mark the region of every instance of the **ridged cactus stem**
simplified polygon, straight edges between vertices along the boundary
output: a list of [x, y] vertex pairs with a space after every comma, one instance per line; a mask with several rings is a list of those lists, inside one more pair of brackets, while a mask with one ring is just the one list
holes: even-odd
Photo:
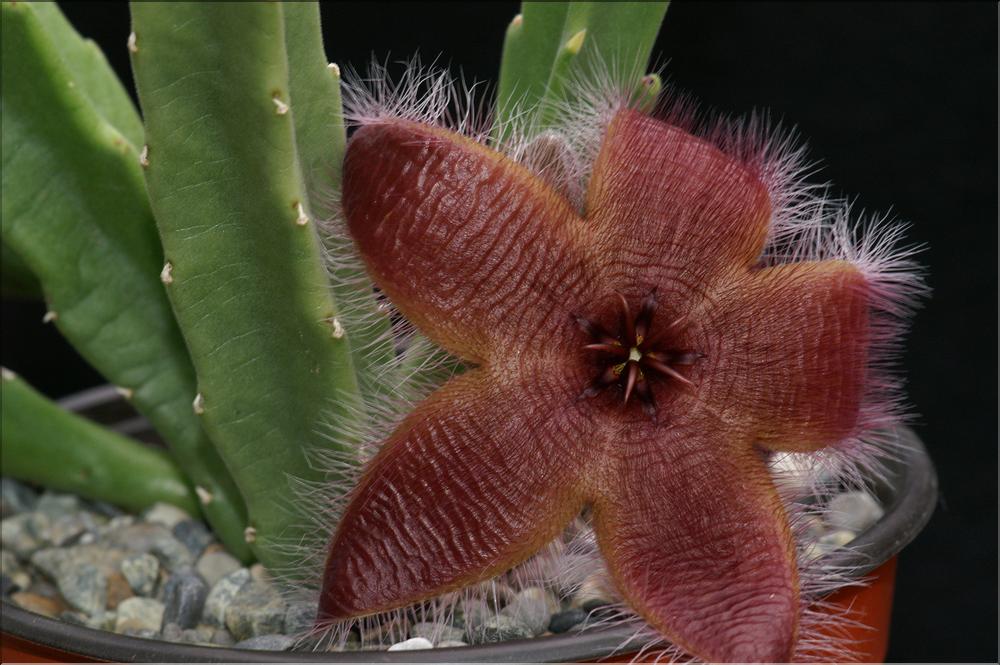
[[140, 120], [129, 98], [95, 48], [79, 38], [53, 4], [4, 2], [2, 52], [3, 238], [40, 279], [51, 314], [46, 316], [96, 369], [121, 388], [166, 440], [176, 461], [205, 498], [202, 513], [233, 553], [248, 561], [251, 554], [242, 537], [246, 516], [239, 492], [190, 407], [196, 389], [194, 371], [161, 282], [162, 252], [145, 190], [138, 149], [131, 139], [141, 132]]
[[171, 503], [194, 515], [198, 514], [198, 502], [179, 469], [165, 452], [122, 436], [62, 409], [37, 392], [5, 367], [2, 371], [2, 441], [0, 461], [5, 475], [54, 489], [76, 493], [87, 498], [104, 501], [135, 511], [140, 511], [157, 502]]
[[[326, 62], [322, 40], [319, 5], [313, 2], [282, 3], [291, 115], [304, 188], [307, 214], [319, 222], [338, 217], [336, 194], [339, 190], [341, 169], [346, 137], [341, 98], [341, 74], [338, 64]], [[383, 392], [387, 385], [386, 368], [396, 357], [390, 333], [390, 319], [377, 311], [372, 285], [361, 266], [348, 258], [354, 251], [347, 234], [323, 233], [323, 237], [334, 298], [341, 314], [341, 325], [351, 333], [350, 348], [361, 391], [369, 398]]]
[[322, 480], [323, 475], [309, 464], [308, 452], [324, 445], [315, 428], [325, 419], [336, 418], [343, 422], [357, 417], [361, 402], [351, 351], [352, 334], [330, 292], [314, 211], [310, 208], [293, 82], [284, 4], [278, 3], [174, 3], [138, 2], [131, 4], [135, 40], [131, 58], [145, 122], [148, 150], [147, 185], [167, 259], [172, 267], [168, 293], [198, 374], [199, 394], [194, 406], [246, 498], [249, 515], [247, 534], [257, 555], [270, 568], [294, 575], [295, 545], [313, 534], [295, 512], [294, 481]]

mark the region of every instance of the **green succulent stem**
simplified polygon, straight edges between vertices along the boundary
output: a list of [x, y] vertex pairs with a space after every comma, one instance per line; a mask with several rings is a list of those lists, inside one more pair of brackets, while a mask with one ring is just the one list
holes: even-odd
[[93, 366], [121, 389], [167, 441], [173, 457], [206, 500], [200, 509], [228, 549], [246, 561], [252, 556], [242, 537], [246, 517], [240, 493], [190, 407], [196, 391], [194, 370], [162, 284], [163, 255], [149, 204], [140, 162], [144, 159], [133, 140], [141, 140], [142, 127], [131, 101], [95, 46], [77, 35], [52, 3], [4, 2], [2, 6], [2, 210], [2, 241], [18, 254], [40, 281], [51, 313], [47, 317]]
[[499, 127], [507, 127], [523, 109], [540, 109], [543, 115], [538, 124], [542, 127], [551, 122], [558, 104], [573, 94], [568, 85], [574, 81], [574, 73], [589, 74], [587, 68], [602, 67], [619, 80], [624, 77], [635, 78], [634, 85], [638, 87], [669, 2], [538, 2], [522, 1], [522, 10], [512, 21], [505, 35], [497, 95]]
[[31, 300], [41, 300], [43, 297], [41, 285], [28, 265], [5, 243], [1, 243], [0, 248], [0, 291], [4, 298], [11, 298]]
[[[284, 3], [178, 3], [136, 2], [131, 5], [135, 45], [131, 59], [145, 120], [148, 161], [146, 182], [172, 277], [167, 290], [198, 374], [199, 394], [194, 406], [245, 497], [249, 513], [247, 537], [259, 558], [270, 568], [294, 574], [294, 546], [312, 535], [296, 513], [293, 481], [321, 481], [324, 475], [309, 464], [309, 450], [328, 445], [316, 434], [319, 423], [332, 418], [343, 424], [357, 418], [361, 400], [351, 349], [352, 335], [330, 290], [307, 172], [339, 163], [339, 155], [316, 153], [320, 146], [305, 147], [304, 140], [320, 141], [324, 132], [300, 126], [296, 75], [313, 76], [327, 63], [321, 51], [297, 66], [310, 67], [293, 75], [291, 29], [300, 16], [289, 18]], [[317, 98], [318, 116], [333, 101]]]
[[0, 449], [0, 464], [5, 475], [58, 490], [76, 493], [87, 498], [108, 502], [133, 511], [140, 511], [157, 502], [171, 503], [196, 516], [199, 511], [198, 502], [180, 470], [166, 453], [110, 431], [74, 414], [65, 411], [44, 397], [7, 369], [2, 369], [2, 445]]
[[[291, 113], [296, 148], [304, 187], [308, 213], [318, 221], [337, 218], [336, 204], [341, 178], [341, 170], [346, 141], [341, 95], [341, 73], [338, 64], [326, 62], [322, 39], [319, 4], [311, 2], [282, 3]], [[342, 324], [348, 332], [352, 359], [362, 394], [370, 398], [386, 390], [386, 368], [395, 358], [389, 318], [378, 311], [372, 285], [361, 265], [355, 261], [343, 260], [354, 253], [351, 241], [346, 235], [326, 232], [321, 235], [325, 251], [330, 259], [330, 285], [343, 319]]]

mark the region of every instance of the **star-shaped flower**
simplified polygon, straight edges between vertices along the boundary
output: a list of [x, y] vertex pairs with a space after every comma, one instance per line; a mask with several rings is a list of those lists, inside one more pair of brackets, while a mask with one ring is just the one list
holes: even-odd
[[319, 618], [328, 621], [392, 610], [510, 570], [555, 537], [586, 506], [591, 506], [597, 539], [614, 582], [627, 602], [651, 625], [687, 652], [712, 661], [787, 661], [796, 642], [800, 603], [795, 548], [786, 514], [767, 469], [765, 451], [813, 451], [850, 436], [858, 424], [869, 364], [871, 289], [862, 272], [848, 262], [831, 260], [765, 265], [760, 261], [772, 224], [768, 190], [753, 170], [707, 141], [669, 124], [623, 107], [607, 123], [580, 212], [565, 196], [511, 158], [459, 133], [399, 117], [363, 125], [349, 141], [344, 167], [343, 206], [350, 231], [376, 284], [423, 333], [473, 366], [423, 401], [390, 436], [362, 475], [335, 535], [326, 564]]

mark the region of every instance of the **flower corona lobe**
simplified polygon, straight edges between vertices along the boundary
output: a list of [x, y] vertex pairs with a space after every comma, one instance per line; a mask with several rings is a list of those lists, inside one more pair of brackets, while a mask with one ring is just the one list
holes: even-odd
[[628, 603], [653, 627], [693, 656], [716, 661], [787, 661], [796, 645], [800, 604], [795, 549], [784, 509], [759, 449], [811, 452], [854, 433], [865, 388], [869, 340], [869, 288], [862, 274], [846, 261], [812, 261], [764, 267], [760, 262], [770, 223], [769, 193], [750, 169], [706, 141], [663, 122], [624, 108], [608, 122], [581, 211], [547, 183], [507, 156], [447, 129], [402, 119], [385, 119], [362, 126], [349, 141], [344, 167], [343, 207], [351, 235], [377, 285], [424, 334], [475, 367], [429, 396], [390, 435], [354, 490], [327, 557], [318, 620], [330, 622], [403, 607], [496, 575], [523, 561], [555, 536], [586, 506], [592, 507], [597, 539], [615, 584]]

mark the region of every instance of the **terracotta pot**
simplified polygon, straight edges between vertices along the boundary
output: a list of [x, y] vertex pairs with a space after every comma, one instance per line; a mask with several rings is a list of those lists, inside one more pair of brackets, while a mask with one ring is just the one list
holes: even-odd
[[[86, 662], [98, 660], [176, 662], [204, 661], [281, 662], [507, 662], [606, 661], [627, 662], [634, 657], [627, 652], [615, 653], [632, 631], [612, 628], [471, 647], [399, 652], [372, 651], [339, 653], [268, 652], [188, 645], [125, 636], [64, 623], [25, 611], [4, 600], [0, 617], [3, 662]], [[855, 576], [869, 581], [865, 586], [845, 588], [825, 600], [846, 610], [865, 628], [850, 629], [850, 636], [862, 661], [881, 662], [887, 650], [897, 554], [918, 534], [930, 517], [937, 500], [937, 482], [934, 468], [921, 441], [907, 428], [898, 432], [906, 449], [899, 458], [887, 464], [890, 473], [885, 482], [876, 483], [876, 492], [885, 510], [884, 517], [854, 540], [850, 552], [837, 561], [853, 568]], [[111, 386], [82, 392], [62, 401], [63, 406], [103, 422], [124, 433], [146, 439], [153, 438], [146, 422], [133, 414]]]

